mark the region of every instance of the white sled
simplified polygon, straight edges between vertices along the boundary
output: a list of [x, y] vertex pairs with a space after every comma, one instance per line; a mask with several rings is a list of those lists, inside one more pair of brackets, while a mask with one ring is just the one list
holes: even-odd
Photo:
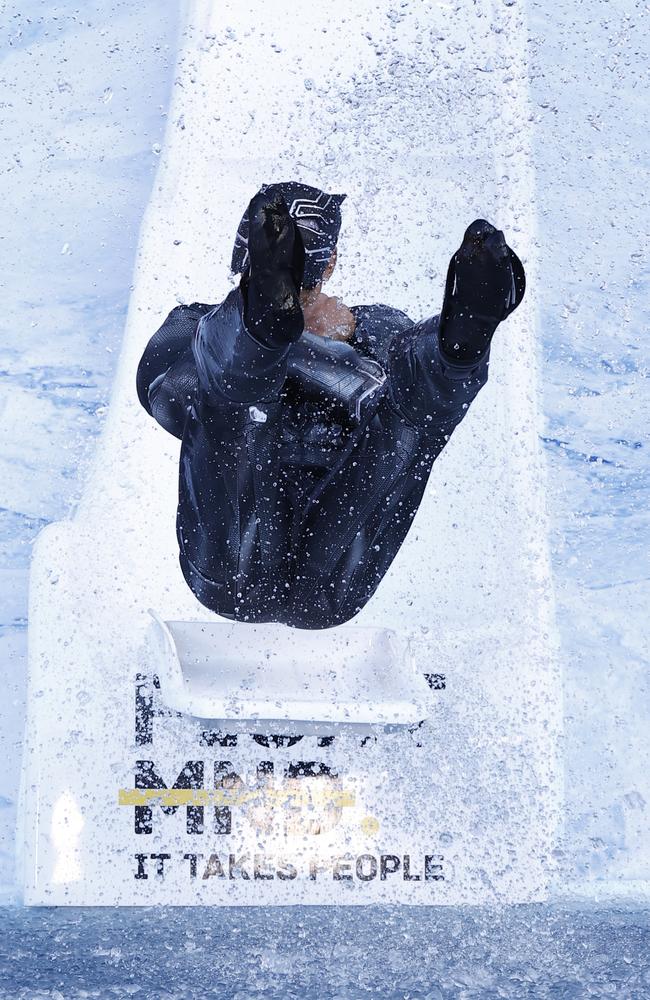
[[258, 730], [278, 734], [335, 735], [347, 730], [365, 733], [417, 726], [431, 714], [431, 692], [424, 674], [418, 673], [407, 638], [387, 629], [350, 627], [306, 632], [274, 624], [255, 625], [215, 622], [164, 622], [150, 609], [152, 618], [143, 647], [143, 664], [148, 677], [158, 676], [162, 698], [167, 707], [187, 716], [201, 718], [235, 733]]
[[[109, 413], [79, 507], [70, 521], [49, 525], [36, 540], [31, 576], [28, 715], [22, 789], [24, 901], [36, 905], [258, 904], [405, 902], [429, 905], [531, 901], [546, 897], [561, 802], [557, 746], [561, 712], [535, 399], [536, 320], [532, 183], [527, 148], [526, 33], [519, 5], [480, 3], [454, 11], [442, 2], [398, 8], [380, 0], [300, 6], [286, 0], [263, 6], [198, 0], [188, 4], [163, 156], [144, 222], [126, 331]], [[201, 607], [185, 584], [178, 566], [175, 521], [179, 444], [143, 412], [135, 393], [135, 371], [145, 344], [177, 301], [220, 302], [229, 288], [227, 266], [240, 212], [260, 183], [294, 178], [347, 194], [335, 288], [350, 304], [383, 301], [420, 318], [440, 309], [447, 263], [467, 224], [478, 215], [498, 223], [526, 265], [530, 287], [523, 304], [496, 335], [488, 384], [438, 461], [406, 542], [373, 599], [350, 624], [315, 634], [279, 626], [234, 626]]]

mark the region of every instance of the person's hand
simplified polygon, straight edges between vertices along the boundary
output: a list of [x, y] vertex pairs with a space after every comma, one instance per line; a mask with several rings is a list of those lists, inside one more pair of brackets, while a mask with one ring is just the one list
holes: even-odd
[[305, 331], [338, 340], [349, 340], [354, 332], [356, 324], [354, 316], [345, 304], [338, 298], [328, 296], [321, 292], [311, 301], [303, 303], [303, 312], [305, 324]]

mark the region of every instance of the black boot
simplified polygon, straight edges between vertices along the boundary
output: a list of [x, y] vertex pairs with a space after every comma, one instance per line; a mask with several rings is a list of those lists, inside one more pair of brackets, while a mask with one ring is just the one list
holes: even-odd
[[449, 265], [443, 307], [440, 319], [440, 345], [443, 356], [454, 364], [472, 364], [485, 355], [497, 326], [521, 303], [525, 290], [525, 273], [520, 260], [507, 245], [503, 233], [486, 221], [480, 219], [474, 221], [466, 231], [460, 248], [453, 256]]
[[280, 193], [269, 186], [255, 196], [249, 204], [249, 235], [248, 240], [249, 268], [241, 283], [244, 305], [244, 322], [249, 333], [262, 345], [271, 348], [281, 348], [299, 339], [303, 331], [304, 325], [300, 299], [305, 257], [301, 236]]

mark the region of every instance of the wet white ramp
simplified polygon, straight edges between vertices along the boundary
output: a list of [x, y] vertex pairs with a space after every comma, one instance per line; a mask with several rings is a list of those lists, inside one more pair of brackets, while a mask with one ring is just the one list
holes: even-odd
[[[36, 544], [31, 588], [29, 707], [23, 791], [25, 899], [34, 904], [262, 903], [476, 902], [535, 899], [545, 895], [559, 805], [556, 740], [560, 707], [534, 397], [535, 314], [530, 171], [527, 159], [525, 33], [517, 7], [479, 3], [470, 11], [426, 2], [413, 11], [384, 3], [332, 4], [323, 12], [285, 2], [253, 6], [194, 2], [188, 8], [165, 148], [143, 228], [131, 306], [109, 415], [79, 509], [71, 521], [47, 527]], [[335, 289], [349, 304], [384, 301], [417, 319], [440, 310], [447, 262], [471, 219], [481, 215], [499, 224], [528, 267], [530, 294], [496, 335], [489, 383], [436, 465], [411, 532], [376, 595], [350, 625], [330, 631], [333, 660], [349, 628], [389, 629], [408, 641], [431, 698], [423, 725], [360, 733], [349, 718], [332, 731], [229, 727], [227, 720], [180, 712], [151, 659], [149, 607], [165, 622], [219, 622], [193, 596], [180, 575], [174, 531], [179, 443], [146, 417], [135, 395], [135, 369], [147, 341], [176, 301], [218, 302], [228, 290], [227, 266], [240, 213], [260, 183], [294, 178], [347, 194]], [[304, 653], [304, 677], [314, 678], [325, 664]], [[281, 639], [265, 636], [259, 656], [270, 654]]]

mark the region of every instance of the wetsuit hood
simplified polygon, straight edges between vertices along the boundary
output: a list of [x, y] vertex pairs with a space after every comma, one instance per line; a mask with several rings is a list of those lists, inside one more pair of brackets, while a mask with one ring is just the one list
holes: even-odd
[[[336, 246], [341, 226], [341, 206], [346, 194], [331, 194], [305, 184], [291, 181], [261, 186], [260, 193], [278, 189], [300, 231], [305, 250], [304, 288], [312, 288], [320, 282], [326, 267]], [[231, 269], [236, 274], [243, 274], [248, 266], [248, 241], [249, 227], [248, 210], [246, 210], [239, 225], [232, 254]]]

